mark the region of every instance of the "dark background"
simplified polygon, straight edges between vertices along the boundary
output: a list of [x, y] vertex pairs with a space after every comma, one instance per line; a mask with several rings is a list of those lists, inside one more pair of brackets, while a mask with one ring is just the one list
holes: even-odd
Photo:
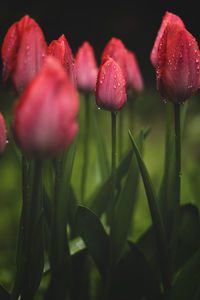
[[191, 2], [177, 4], [174, 1], [173, 5], [161, 1], [154, 6], [153, 3], [141, 1], [133, 2], [115, 2], [114, 3], [107, 1], [107, 4], [102, 2], [93, 2], [92, 6], [85, 2], [84, 5], [74, 1], [74, 7], [72, 7], [73, 2], [65, 1], [59, 1], [49, 2], [43, 1], [25, 2], [21, 3], [18, 1], [1, 1], [0, 8], [0, 47], [7, 31], [10, 26], [26, 14], [28, 14], [38, 22], [44, 33], [48, 44], [54, 39], [58, 39], [60, 35], [64, 33], [75, 55], [78, 48], [85, 40], [88, 40], [94, 48], [97, 60], [99, 65], [101, 54], [106, 44], [112, 36], [122, 39], [126, 47], [135, 52], [143, 75], [146, 86], [155, 84], [155, 72], [150, 62], [149, 58], [152, 47], [163, 16], [167, 10], [177, 14], [181, 17], [184, 22], [186, 27], [196, 38], [199, 44], [200, 40], [200, 14], [198, 8]]

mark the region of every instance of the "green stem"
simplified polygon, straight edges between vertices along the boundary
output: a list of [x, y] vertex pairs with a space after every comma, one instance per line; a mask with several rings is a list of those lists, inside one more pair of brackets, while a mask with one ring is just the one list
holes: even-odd
[[[111, 200], [108, 209], [108, 215], [110, 227], [112, 228], [113, 221], [114, 215], [115, 195], [116, 181], [116, 160], [117, 156], [116, 147], [116, 112], [111, 112], [111, 128], [112, 144], [111, 163], [111, 186], [112, 184], [111, 191]], [[112, 259], [111, 258], [111, 245], [109, 245], [109, 260], [104, 284], [103, 299], [108, 300], [109, 300], [110, 287], [111, 281], [112, 268], [111, 263]]]
[[111, 112], [111, 118], [112, 142], [112, 150], [111, 167], [111, 171], [112, 183], [113, 201], [114, 201], [115, 190], [116, 186], [116, 160], [117, 156], [116, 147], [116, 112]]
[[175, 129], [175, 143], [176, 161], [176, 199], [177, 199], [176, 204], [177, 202], [179, 207], [180, 205], [180, 198], [181, 180], [181, 136], [180, 117], [180, 104], [174, 104], [174, 111]]
[[90, 98], [88, 93], [86, 93], [85, 96], [85, 107], [84, 122], [84, 126], [83, 126], [85, 130], [84, 133], [83, 155], [83, 168], [82, 172], [81, 191], [81, 197], [82, 203], [83, 203], [85, 196], [85, 189], [87, 180], [88, 168], [89, 150], [89, 143], [90, 125]]
[[61, 156], [56, 159], [55, 164], [55, 194], [53, 206], [53, 212], [51, 228], [51, 240], [50, 263], [52, 272], [51, 273], [51, 278], [50, 283], [45, 296], [45, 300], [52, 300], [57, 299], [64, 300], [69, 293], [71, 276], [71, 263], [68, 242], [66, 227], [67, 227], [67, 214], [69, 198], [70, 181], [71, 177], [72, 169], [74, 158], [75, 148], [75, 144], [69, 147]]
[[25, 300], [33, 298], [41, 279], [43, 268], [43, 239], [42, 206], [43, 208], [42, 199], [42, 163], [39, 159], [35, 161], [33, 178], [32, 175], [32, 165], [23, 155], [22, 160], [22, 169], [23, 191], [23, 199], [21, 219], [17, 253], [17, 270], [16, 279], [11, 299], [18, 299], [19, 294], [21, 294], [21, 299]]
[[123, 135], [124, 119], [124, 111], [122, 110], [120, 111], [119, 112], [119, 124], [118, 122], [119, 126], [118, 129], [119, 135], [118, 144], [118, 148], [119, 158], [123, 157], [122, 156], [123, 150]]

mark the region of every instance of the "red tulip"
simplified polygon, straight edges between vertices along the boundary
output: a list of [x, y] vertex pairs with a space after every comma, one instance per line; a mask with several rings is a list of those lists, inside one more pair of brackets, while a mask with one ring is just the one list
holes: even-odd
[[126, 81], [128, 92], [131, 93], [136, 94], [142, 91], [143, 87], [143, 80], [142, 75], [139, 68], [136, 57], [134, 53], [130, 51], [127, 51], [127, 83]]
[[48, 49], [48, 55], [50, 55], [56, 57], [61, 63], [66, 71], [74, 86], [76, 86], [76, 70], [75, 61], [73, 56], [72, 51], [64, 35], [64, 34], [57, 40], [53, 40], [49, 46]]
[[6, 144], [6, 126], [4, 120], [4, 119], [1, 113], [0, 114], [0, 154], [1, 156], [3, 152], [4, 152]]
[[122, 41], [119, 39], [113, 37], [108, 43], [105, 48], [102, 55], [102, 63], [107, 57], [108, 56], [112, 58], [118, 63], [122, 70], [124, 74], [125, 80], [127, 76], [127, 70], [126, 59], [127, 51]]
[[200, 56], [199, 49], [197, 43], [195, 39], [184, 27], [174, 23], [167, 25], [159, 45], [158, 53], [157, 74], [157, 85], [163, 97], [165, 97], [171, 101], [175, 103], [182, 103], [195, 93], [199, 87], [200, 81], [199, 71], [200, 67]]
[[78, 49], [76, 57], [77, 73], [77, 88], [83, 91], [94, 91], [96, 84], [98, 70], [96, 61], [93, 49], [89, 43], [88, 42], [84, 42], [82, 46]]
[[163, 34], [167, 25], [170, 23], [174, 23], [181, 26], [185, 27], [183, 22], [180, 17], [172, 13], [168, 12], [166, 12], [163, 18], [160, 29], [159, 30], [155, 41], [154, 44], [153, 48], [151, 52], [151, 56], [150, 56], [152, 64], [156, 67], [157, 63], [158, 48]]
[[13, 85], [17, 92], [21, 93], [27, 84], [38, 72], [40, 68], [47, 53], [47, 47], [43, 33], [41, 29], [37, 23], [33, 19], [26, 15], [19, 21], [13, 24], [8, 31], [4, 39], [2, 49], [3, 71], [3, 79], [5, 83]]
[[41, 157], [51, 157], [63, 151], [67, 147], [74, 137], [77, 131], [77, 123], [75, 119], [78, 111], [79, 104], [77, 92], [67, 75], [59, 61], [52, 57], [48, 57], [37, 76], [31, 81], [18, 101], [15, 108], [13, 125], [14, 137], [19, 147], [25, 152], [34, 156]]
[[101, 65], [98, 73], [96, 89], [96, 103], [99, 108], [108, 110], [113, 111], [117, 111], [122, 108], [125, 103], [126, 99], [125, 80], [123, 73], [120, 67], [113, 59], [109, 57]]

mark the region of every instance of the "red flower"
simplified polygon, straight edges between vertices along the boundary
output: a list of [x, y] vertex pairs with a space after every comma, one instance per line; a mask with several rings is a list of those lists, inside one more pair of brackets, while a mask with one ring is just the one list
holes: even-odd
[[124, 74], [125, 80], [127, 77], [127, 70], [126, 59], [127, 51], [122, 41], [119, 39], [113, 37], [108, 43], [105, 48], [102, 55], [102, 62], [105, 61], [105, 60], [108, 56], [112, 58], [118, 63], [122, 70]]
[[200, 79], [199, 73], [200, 65], [200, 56], [199, 49], [197, 43], [195, 39], [183, 26], [173, 23], [169, 23], [166, 28], [163, 35], [159, 45], [158, 53], [157, 72], [157, 86], [160, 91], [162, 96], [166, 98], [175, 103], [182, 103], [195, 93], [199, 87]]
[[155, 41], [154, 44], [153, 48], [151, 52], [151, 56], [150, 56], [152, 64], [156, 67], [157, 63], [158, 48], [163, 34], [167, 25], [170, 23], [174, 23], [181, 26], [185, 27], [183, 22], [180, 17], [172, 13], [168, 12], [166, 12], [163, 18], [160, 29], [159, 30]]
[[123, 73], [119, 65], [111, 58], [107, 58], [101, 65], [98, 73], [96, 89], [96, 103], [99, 108], [108, 110], [113, 111], [117, 111], [122, 108], [125, 103], [126, 99], [125, 80]]
[[77, 86], [80, 90], [85, 91], [94, 91], [96, 84], [98, 70], [96, 61], [93, 49], [89, 43], [88, 42], [84, 42], [82, 46], [78, 49], [76, 57], [77, 73]]
[[6, 144], [6, 126], [4, 120], [4, 119], [1, 113], [0, 114], [0, 154], [1, 156], [4, 151]]
[[76, 86], [76, 70], [75, 61], [73, 56], [72, 51], [66, 39], [64, 34], [57, 40], [53, 40], [51, 43], [48, 48], [48, 55], [50, 55], [56, 57], [61, 63], [66, 71], [74, 86]]
[[142, 91], [143, 87], [143, 80], [142, 75], [139, 68], [136, 57], [134, 53], [128, 50], [127, 53], [127, 89], [129, 93], [137, 94], [138, 93]]
[[19, 94], [22, 92], [26, 85], [38, 72], [40, 68], [47, 53], [47, 47], [43, 33], [41, 29], [37, 23], [27, 15], [19, 21], [13, 24], [9, 29], [4, 39], [2, 49], [3, 71], [3, 79], [6, 84], [12, 84]]
[[77, 123], [75, 119], [78, 111], [79, 104], [77, 92], [68, 77], [62, 66], [58, 60], [52, 57], [48, 57], [37, 76], [31, 81], [18, 101], [15, 108], [13, 126], [14, 136], [18, 145], [23, 151], [35, 156], [43, 157], [47, 156], [48, 157], [53, 156], [63, 151], [67, 147], [74, 137], [77, 131]]

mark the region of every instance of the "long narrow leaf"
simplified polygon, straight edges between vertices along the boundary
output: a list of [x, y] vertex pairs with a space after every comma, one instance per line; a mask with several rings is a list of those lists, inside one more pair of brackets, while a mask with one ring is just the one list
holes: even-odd
[[183, 267], [180, 271], [178, 276], [176, 278], [169, 297], [170, 300], [187, 300], [189, 299], [194, 300], [198, 300], [200, 295], [200, 287], [199, 283], [200, 273], [200, 250], [198, 250], [195, 255], [191, 257], [191, 258]]
[[155, 231], [157, 246], [159, 257], [158, 255], [160, 266], [161, 274], [163, 279], [163, 283], [166, 288], [170, 287], [170, 283], [168, 265], [169, 262], [167, 246], [165, 233], [162, 220], [160, 214], [155, 194], [148, 171], [141, 157], [139, 150], [133, 137], [132, 136], [130, 131], [129, 130], [129, 135], [132, 143], [133, 149], [135, 153], [139, 167], [145, 189], [146, 194], [149, 206], [152, 219], [153, 226]]
[[[127, 178], [124, 187], [119, 196], [114, 213], [114, 217], [111, 228], [111, 243], [110, 241], [111, 247], [111, 265], [115, 265], [119, 259], [125, 245], [131, 222], [133, 213], [133, 209], [135, 204], [138, 187], [139, 171], [136, 159], [134, 154], [129, 169]], [[142, 131], [137, 140], [141, 150], [143, 144], [144, 136]]]
[[94, 260], [102, 276], [105, 276], [108, 260], [108, 237], [99, 219], [92, 211], [85, 207], [81, 206], [79, 206], [77, 210], [76, 219], [76, 223], [75, 221], [77, 233], [81, 236], [85, 243], [91, 256]]

